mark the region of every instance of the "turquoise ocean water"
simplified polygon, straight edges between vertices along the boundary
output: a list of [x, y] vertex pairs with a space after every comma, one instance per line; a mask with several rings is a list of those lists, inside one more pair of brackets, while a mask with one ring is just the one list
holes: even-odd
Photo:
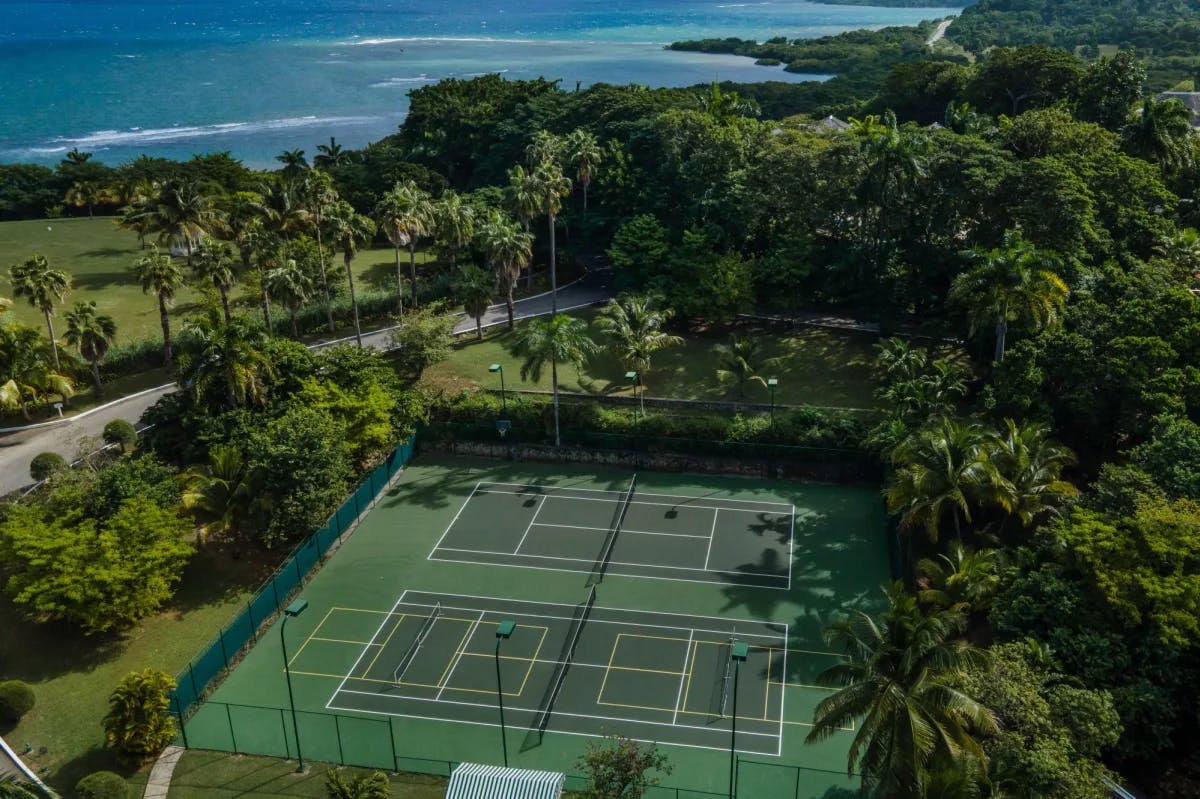
[[795, 0], [732, 3], [727, 0], [145, 0], [5, 0], [0, 3], [0, 162], [30, 161], [55, 164], [73, 146], [96, 153], [97, 158], [114, 165], [143, 153], [184, 159], [198, 152], [229, 150], [253, 166], [264, 166], [282, 149], [303, 148], [310, 153], [331, 135], [347, 146], [359, 146], [394, 131], [405, 114], [408, 90], [446, 77], [498, 72], [510, 78], [560, 78], [566, 88], [598, 82], [683, 86], [715, 80], [809, 80], [826, 77], [793, 75], [737, 57], [668, 52], [661, 45], [675, 40], [713, 36], [814, 37], [856, 28], [906, 24], [957, 13], [955, 8], [908, 9], [821, 5]]

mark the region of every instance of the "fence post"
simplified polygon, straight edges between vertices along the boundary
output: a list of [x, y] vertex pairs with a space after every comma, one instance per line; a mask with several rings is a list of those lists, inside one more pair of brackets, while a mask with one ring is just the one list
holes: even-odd
[[290, 748], [287, 739], [287, 727], [284, 709], [280, 708], [279, 710], [281, 723], [281, 728], [283, 736], [283, 740], [285, 751], [285, 759], [290, 759]]
[[234, 753], [235, 754], [239, 754], [236, 741], [236, 736], [232, 722], [230, 705], [225, 702], [225, 706], [227, 718], [227, 723], [230, 731], [231, 743]]
[[223, 665], [227, 670], [229, 666], [229, 659], [224, 637], [225, 630], [223, 629], [219, 632], [218, 636], [223, 658]]
[[252, 603], [253, 598], [247, 602], [247, 616], [250, 622], [250, 641], [257, 641], [257, 630], [258, 626], [254, 618]]
[[393, 772], [399, 772], [396, 751], [393, 722], [395, 717], [389, 716], [388, 721], [390, 741], [391, 741], [391, 749], [393, 757]]
[[335, 735], [337, 739], [339, 752], [339, 764], [343, 766], [345, 765], [343, 745], [340, 734], [340, 728], [339, 715], [335, 713], [333, 716], [335, 724]]
[[180, 706], [178, 695], [176, 692], [172, 692], [172, 698], [174, 703], [183, 745], [185, 749], [190, 748], [188, 744], [187, 735], [184, 723], [184, 717], [183, 712]]
[[276, 585], [274, 575], [270, 579], [270, 584], [272, 588], [273, 595], [274, 601], [274, 606], [276, 610], [279, 608], [280, 602]]
[[194, 696], [198, 699], [200, 695], [200, 692], [196, 685], [193, 664], [189, 663], [188, 667], [189, 681], [192, 687]]

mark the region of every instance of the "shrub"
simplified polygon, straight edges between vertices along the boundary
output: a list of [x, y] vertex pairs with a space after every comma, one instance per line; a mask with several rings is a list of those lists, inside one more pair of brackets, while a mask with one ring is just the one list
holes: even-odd
[[51, 452], [43, 452], [34, 457], [30, 463], [29, 472], [32, 479], [39, 482], [48, 478], [54, 474], [63, 471], [68, 466], [65, 458], [57, 453]]
[[133, 424], [123, 419], [114, 419], [104, 426], [102, 436], [105, 443], [111, 445], [120, 445], [122, 452], [127, 452], [137, 442], [137, 431]]
[[126, 781], [116, 773], [109, 771], [98, 771], [83, 778], [75, 785], [75, 792], [77, 799], [129, 799], [129, 790]]
[[23, 681], [17, 680], [0, 682], [0, 721], [15, 723], [33, 708], [35, 703], [35, 695], [31, 687]]
[[147, 669], [141, 672], [128, 673], [109, 698], [109, 712], [102, 722], [107, 742], [115, 748], [122, 762], [138, 765], [158, 755], [175, 738], [175, 721], [169, 713], [170, 693], [175, 687], [175, 680], [165, 673]]

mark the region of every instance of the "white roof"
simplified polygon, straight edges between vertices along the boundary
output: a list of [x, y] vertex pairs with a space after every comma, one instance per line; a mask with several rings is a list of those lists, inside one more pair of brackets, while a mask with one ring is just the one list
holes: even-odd
[[560, 799], [566, 777], [561, 773], [494, 766], [479, 764], [463, 763], [456, 768], [451, 775], [445, 799]]

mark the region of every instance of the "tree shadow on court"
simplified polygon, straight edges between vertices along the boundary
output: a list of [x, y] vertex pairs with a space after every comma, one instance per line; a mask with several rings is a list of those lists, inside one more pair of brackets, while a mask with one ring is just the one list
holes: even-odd
[[756, 514], [756, 521], [746, 526], [748, 531], [759, 537], [774, 536], [781, 545], [787, 546], [792, 535], [792, 519], [791, 515], [768, 514], [764, 512]]
[[443, 509], [450, 505], [461, 502], [461, 489], [472, 489], [481, 478], [482, 470], [462, 466], [457, 467], [446, 467], [437, 474], [417, 480], [402, 482], [389, 489], [381, 499], [379, 504], [391, 508], [412, 504], [431, 509]]

